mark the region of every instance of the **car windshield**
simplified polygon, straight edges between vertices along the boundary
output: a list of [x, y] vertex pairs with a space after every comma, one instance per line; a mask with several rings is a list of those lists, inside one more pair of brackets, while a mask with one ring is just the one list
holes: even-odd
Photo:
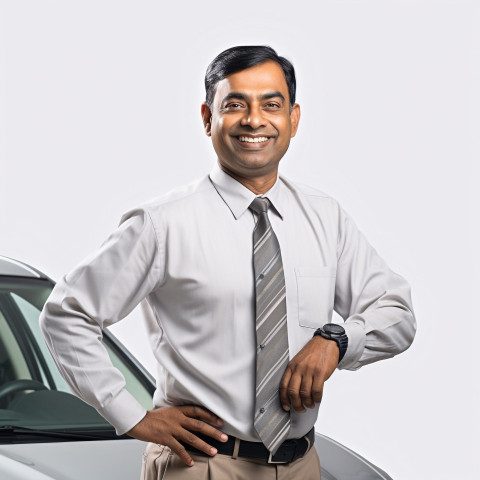
[[[35, 430], [29, 437], [36, 435], [62, 432], [64, 439], [99, 438], [117, 438], [112, 427], [92, 408], [73, 395], [58, 371], [43, 340], [38, 321], [41, 310], [53, 287], [49, 280], [14, 277], [0, 277], [0, 443], [5, 441], [10, 442], [13, 435], [25, 433], [31, 429]], [[108, 332], [104, 332], [103, 341], [113, 363], [124, 375], [128, 389], [146, 409], [152, 408], [153, 383], [120, 343]], [[33, 441], [49, 441], [48, 437]]]

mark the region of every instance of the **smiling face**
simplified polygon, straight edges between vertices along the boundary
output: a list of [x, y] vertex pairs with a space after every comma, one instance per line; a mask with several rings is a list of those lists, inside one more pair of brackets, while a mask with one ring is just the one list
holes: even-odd
[[230, 75], [218, 82], [211, 111], [206, 104], [202, 105], [202, 114], [207, 135], [212, 136], [212, 142], [222, 169], [238, 180], [260, 181], [275, 180], [280, 160], [288, 149], [290, 138], [296, 134], [301, 108], [296, 104], [290, 109], [288, 89], [284, 74], [280, 65], [273, 61], [263, 63]]

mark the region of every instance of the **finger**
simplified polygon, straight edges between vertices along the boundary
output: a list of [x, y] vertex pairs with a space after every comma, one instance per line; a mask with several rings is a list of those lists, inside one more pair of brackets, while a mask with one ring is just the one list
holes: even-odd
[[190, 455], [188, 453], [184, 446], [179, 443], [175, 438], [172, 438], [171, 442], [167, 445], [185, 464], [189, 466], [193, 466], [194, 462]]
[[228, 440], [228, 436], [224, 433], [218, 430], [210, 425], [206, 423], [202, 420], [194, 418], [187, 418], [184, 426], [187, 430], [192, 431], [200, 432], [211, 437], [220, 441], [224, 442]]
[[200, 418], [216, 425], [221, 426], [223, 425], [223, 421], [217, 416], [208, 410], [202, 407], [193, 405], [184, 406], [178, 407], [186, 416], [196, 418]]
[[304, 374], [301, 381], [300, 390], [300, 397], [303, 405], [309, 408], [315, 408], [315, 403], [313, 400], [311, 392], [313, 380], [311, 375], [307, 374]]
[[300, 396], [300, 387], [302, 379], [301, 375], [297, 373], [294, 373], [291, 378], [289, 384], [287, 388], [287, 394], [289, 399], [292, 406], [297, 412], [302, 413], [306, 411], [305, 407], [303, 405], [302, 400]]
[[201, 451], [208, 455], [214, 456], [217, 452], [217, 449], [213, 447], [203, 440], [201, 439], [191, 432], [187, 430], [184, 430], [176, 436], [177, 439], [184, 442]]
[[312, 390], [311, 394], [314, 402], [316, 403], [320, 403], [322, 399], [323, 393], [323, 387], [324, 383], [322, 379], [319, 375], [318, 375], [314, 377], [312, 385]]
[[280, 404], [281, 402], [282, 408], [286, 411], [290, 411], [290, 403], [287, 392], [290, 379], [292, 375], [291, 369], [287, 367], [287, 368], [281, 380], [279, 388]]

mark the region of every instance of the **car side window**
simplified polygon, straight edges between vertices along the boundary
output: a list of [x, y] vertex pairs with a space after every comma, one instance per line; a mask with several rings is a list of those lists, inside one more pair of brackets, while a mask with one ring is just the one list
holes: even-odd
[[0, 310], [0, 385], [8, 382], [22, 378], [31, 378], [28, 367], [17, 340], [14, 335], [5, 318]]
[[[92, 408], [73, 395], [68, 385], [61, 376], [45, 343], [39, 325], [39, 317], [41, 310], [53, 287], [50, 281], [22, 278], [10, 278], [0, 277], [0, 425], [10, 424], [15, 418], [15, 424], [30, 428], [38, 427], [39, 421], [44, 429], [109, 429], [114, 433], [113, 428]], [[147, 409], [152, 409], [152, 396], [154, 387], [152, 382], [122, 345], [109, 332], [105, 332], [103, 340], [104, 345], [113, 363], [125, 377], [127, 390]]]

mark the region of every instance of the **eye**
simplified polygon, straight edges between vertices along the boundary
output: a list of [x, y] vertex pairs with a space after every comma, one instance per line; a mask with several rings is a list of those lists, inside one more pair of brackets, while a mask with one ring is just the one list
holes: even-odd
[[282, 108], [280, 107], [282, 106], [275, 102], [269, 102], [265, 104], [265, 108], [272, 110]]
[[228, 103], [225, 107], [225, 109], [237, 109], [242, 108], [242, 104], [235, 102], [230, 102], [232, 103]]

